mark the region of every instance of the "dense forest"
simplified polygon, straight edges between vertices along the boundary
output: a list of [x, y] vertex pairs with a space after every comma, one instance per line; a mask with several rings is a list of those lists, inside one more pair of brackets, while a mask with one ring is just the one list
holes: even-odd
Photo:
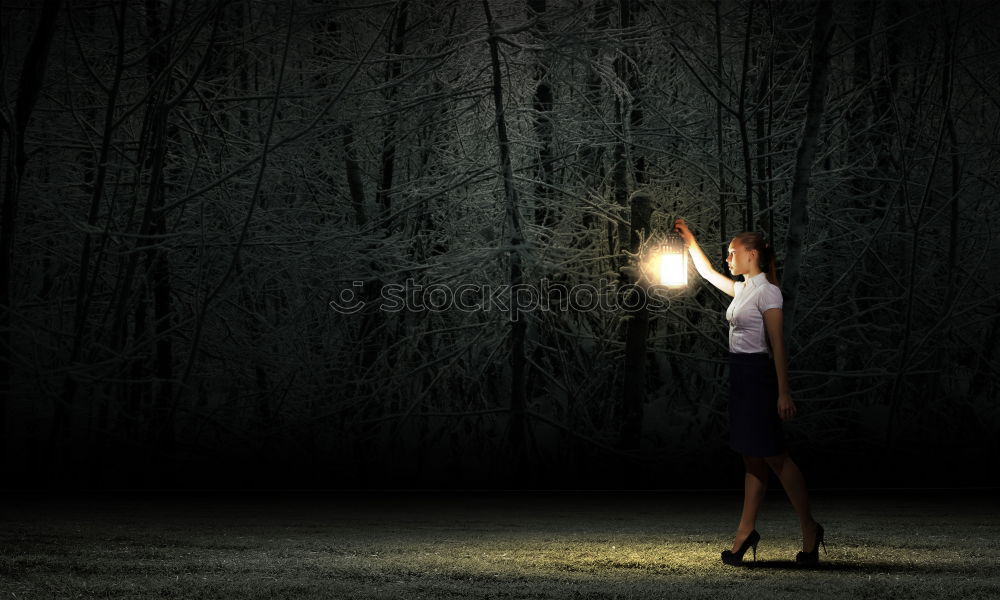
[[682, 290], [652, 290], [639, 285], [642, 261], [683, 216], [720, 270], [728, 241], [741, 230], [764, 231], [777, 247], [793, 392], [801, 414], [786, 428], [793, 450], [818, 482], [830, 485], [981, 485], [1000, 467], [1000, 273], [990, 262], [1000, 228], [1000, 6], [990, 0], [692, 0], [661, 2], [650, 0], [5, 0], [0, 9], [2, 84], [0, 119], [0, 423], [3, 478], [20, 485], [389, 487], [738, 485], [742, 466], [726, 444], [726, 306], [729, 300], [693, 273]]

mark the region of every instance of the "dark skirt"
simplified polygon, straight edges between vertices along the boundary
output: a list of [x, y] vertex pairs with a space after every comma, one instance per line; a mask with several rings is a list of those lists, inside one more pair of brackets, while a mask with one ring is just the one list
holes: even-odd
[[774, 363], [767, 354], [751, 354], [729, 353], [730, 377], [730, 399], [728, 408], [730, 424], [730, 446], [742, 455], [763, 457], [779, 455], [786, 451], [782, 430], [782, 424], [777, 410], [778, 388]]

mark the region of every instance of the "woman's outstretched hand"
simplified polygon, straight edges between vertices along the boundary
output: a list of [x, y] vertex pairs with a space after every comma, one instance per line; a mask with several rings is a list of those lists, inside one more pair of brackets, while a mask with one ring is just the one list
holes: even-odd
[[693, 235], [682, 218], [675, 219], [674, 229], [680, 234], [686, 245], [691, 245], [694, 241], [694, 237]]
[[789, 393], [780, 393], [778, 399], [778, 404], [777, 406], [779, 414], [782, 420], [786, 420], [795, 416], [797, 412], [796, 406]]

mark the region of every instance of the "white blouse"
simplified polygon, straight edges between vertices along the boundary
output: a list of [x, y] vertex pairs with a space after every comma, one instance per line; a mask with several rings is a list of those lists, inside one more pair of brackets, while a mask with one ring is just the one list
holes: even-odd
[[735, 353], [768, 353], [768, 348], [763, 313], [771, 308], [783, 308], [783, 298], [779, 288], [767, 281], [765, 273], [761, 273], [743, 282], [734, 282], [735, 295], [726, 312], [726, 318], [729, 324], [729, 351]]

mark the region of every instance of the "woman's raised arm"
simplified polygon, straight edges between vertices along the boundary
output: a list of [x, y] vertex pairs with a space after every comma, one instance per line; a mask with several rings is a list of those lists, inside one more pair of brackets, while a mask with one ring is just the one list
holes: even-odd
[[734, 296], [734, 281], [728, 277], [716, 271], [712, 266], [709, 260], [700, 247], [683, 219], [677, 219], [674, 224], [675, 228], [687, 244], [690, 255], [699, 274], [720, 290], [730, 296]]

